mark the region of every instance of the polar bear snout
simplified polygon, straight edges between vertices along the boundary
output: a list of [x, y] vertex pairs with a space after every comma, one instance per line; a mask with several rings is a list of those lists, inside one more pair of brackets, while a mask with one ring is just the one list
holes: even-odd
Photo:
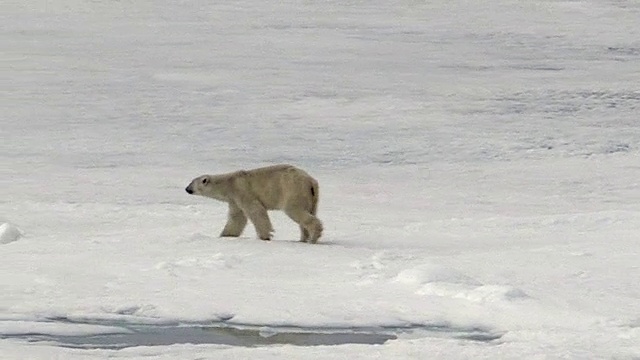
[[185, 188], [185, 191], [189, 194], [193, 194], [194, 192], [192, 186], [192, 184], [191, 184]]

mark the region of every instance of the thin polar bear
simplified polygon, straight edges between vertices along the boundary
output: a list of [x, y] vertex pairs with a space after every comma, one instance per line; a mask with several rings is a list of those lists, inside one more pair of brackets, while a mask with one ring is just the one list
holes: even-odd
[[294, 221], [299, 225], [301, 233], [300, 241], [305, 242], [316, 243], [322, 234], [323, 226], [321, 221], [316, 217], [319, 195], [319, 189], [318, 182], [302, 169], [289, 165], [283, 164], [216, 175], [202, 175], [192, 180], [185, 190], [190, 194], [204, 196], [228, 203], [229, 207], [228, 220], [220, 236], [225, 237], [240, 237], [249, 219], [253, 224], [259, 238], [263, 240], [271, 240], [274, 231], [267, 210], [282, 210]]

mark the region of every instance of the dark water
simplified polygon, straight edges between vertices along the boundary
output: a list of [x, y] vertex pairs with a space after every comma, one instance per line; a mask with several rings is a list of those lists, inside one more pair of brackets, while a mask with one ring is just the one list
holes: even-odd
[[[491, 341], [499, 339], [502, 335], [493, 333], [482, 329], [462, 329], [440, 326], [391, 327], [371, 328], [290, 328], [255, 326], [247, 326], [235, 327], [221, 324], [211, 325], [160, 325], [128, 324], [122, 326], [122, 333], [78, 336], [65, 336], [33, 333], [29, 334], [0, 335], [0, 338], [24, 340], [30, 342], [52, 342], [64, 347], [92, 349], [119, 349], [138, 346], [157, 346], [177, 344], [215, 344], [250, 347], [284, 344], [303, 346], [354, 344], [383, 344], [388, 341], [397, 339], [399, 335], [409, 335], [413, 337], [447, 337], [473, 341]], [[99, 322], [90, 322], [96, 326]], [[111, 323], [102, 325], [115, 325]]]

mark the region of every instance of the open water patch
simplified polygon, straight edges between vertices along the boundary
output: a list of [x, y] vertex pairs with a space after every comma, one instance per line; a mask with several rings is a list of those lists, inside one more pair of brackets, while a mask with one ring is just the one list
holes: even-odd
[[441, 325], [382, 326], [378, 327], [314, 327], [280, 326], [245, 324], [230, 324], [224, 321], [208, 323], [164, 324], [127, 323], [110, 321], [73, 321], [65, 319], [60, 319], [55, 321], [39, 322], [46, 325], [58, 324], [66, 326], [73, 324], [80, 326], [92, 325], [109, 327], [109, 331], [104, 333], [92, 333], [84, 334], [49, 331], [39, 331], [38, 322], [31, 323], [30, 331], [5, 331], [0, 334], [0, 339], [12, 339], [35, 343], [47, 343], [63, 347], [87, 349], [120, 349], [139, 346], [164, 346], [176, 344], [215, 344], [232, 346], [255, 347], [282, 344], [307, 346], [354, 344], [364, 344], [379, 345], [399, 338], [442, 337], [473, 341], [487, 342], [499, 339], [503, 335], [479, 328], [459, 328]]

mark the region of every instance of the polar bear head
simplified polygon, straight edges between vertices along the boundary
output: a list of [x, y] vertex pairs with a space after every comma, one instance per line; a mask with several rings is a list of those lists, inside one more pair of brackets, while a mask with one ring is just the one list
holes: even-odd
[[227, 197], [223, 188], [220, 186], [221, 182], [216, 176], [212, 175], [202, 175], [192, 180], [190, 184], [184, 189], [188, 194], [197, 195], [213, 198], [219, 200], [226, 200]]

